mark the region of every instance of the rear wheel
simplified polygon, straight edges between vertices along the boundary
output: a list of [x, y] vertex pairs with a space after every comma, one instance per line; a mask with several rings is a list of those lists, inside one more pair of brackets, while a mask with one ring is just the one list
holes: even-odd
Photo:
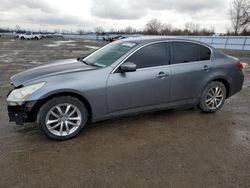
[[214, 81], [207, 85], [207, 86], [203, 92], [201, 97], [199, 107], [203, 112], [207, 112], [212, 113], [218, 111], [223, 105], [225, 101], [226, 97], [226, 92], [227, 92], [224, 84], [220, 82], [216, 81]]
[[44, 132], [47, 137], [58, 140], [64, 140], [72, 138], [78, 134], [82, 129], [85, 125], [87, 121], [87, 111], [84, 105], [81, 101], [76, 98], [68, 96], [63, 96], [61, 97], [54, 98], [43, 105], [39, 113], [38, 120], [39, 125], [41, 130]]

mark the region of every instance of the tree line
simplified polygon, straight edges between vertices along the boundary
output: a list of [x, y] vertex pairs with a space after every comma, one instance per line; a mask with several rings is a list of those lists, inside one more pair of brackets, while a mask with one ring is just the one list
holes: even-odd
[[[101, 27], [98, 27], [94, 28], [94, 32], [98, 34], [98, 35], [109, 34], [135, 34], [154, 35], [205, 35], [212, 35], [215, 33], [214, 28], [209, 29], [203, 28], [198, 24], [192, 23], [194, 22], [189, 22], [185, 24], [184, 29], [176, 28], [175, 28], [170, 24], [163, 23], [159, 20], [155, 18], [153, 18], [146, 23], [143, 30], [139, 30], [129, 26], [124, 29], [117, 30], [113, 29], [106, 31]], [[77, 32], [80, 34], [84, 32], [81, 30]]]

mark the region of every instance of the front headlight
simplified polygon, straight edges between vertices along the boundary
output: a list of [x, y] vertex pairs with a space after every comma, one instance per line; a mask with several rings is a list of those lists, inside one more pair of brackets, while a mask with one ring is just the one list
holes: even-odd
[[38, 84], [31, 85], [24, 87], [23, 87], [19, 89], [14, 89], [9, 95], [7, 99], [8, 102], [21, 102], [26, 101], [29, 96], [37, 90], [41, 88], [45, 85], [45, 82], [40, 82], [42, 83], [36, 83]]

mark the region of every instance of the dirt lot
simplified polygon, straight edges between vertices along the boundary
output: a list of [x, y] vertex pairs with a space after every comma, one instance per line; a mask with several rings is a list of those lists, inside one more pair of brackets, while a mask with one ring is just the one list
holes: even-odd
[[[102, 43], [87, 41], [54, 41], [50, 40], [32, 41], [23, 41], [7, 39], [0, 39], [0, 140], [0, 187], [111, 187], [212, 187], [250, 187], [250, 71], [246, 70], [244, 88], [240, 93], [227, 100], [223, 108], [217, 114], [203, 114], [196, 110], [180, 110], [151, 113], [132, 117], [101, 122], [90, 126], [75, 139], [63, 142], [49, 141], [33, 124], [20, 127], [8, 122], [5, 99], [9, 88], [9, 77], [18, 72], [33, 66], [52, 60], [76, 57], [89, 53], [97, 46], [102, 46]], [[250, 52], [234, 51], [227, 51], [227, 53], [237, 56], [246, 62], [250, 63]]]

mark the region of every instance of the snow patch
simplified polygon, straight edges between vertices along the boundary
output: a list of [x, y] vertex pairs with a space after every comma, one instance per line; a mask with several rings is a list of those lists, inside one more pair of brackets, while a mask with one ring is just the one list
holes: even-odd
[[76, 41], [72, 40], [69, 40], [67, 41], [56, 41], [51, 44], [44, 45], [44, 46], [49, 47], [58, 47], [62, 45], [75, 46], [75, 44], [66, 44], [68, 43], [72, 43]]
[[99, 47], [87, 45], [85, 45], [86, 48], [95, 49], [99, 49]]

